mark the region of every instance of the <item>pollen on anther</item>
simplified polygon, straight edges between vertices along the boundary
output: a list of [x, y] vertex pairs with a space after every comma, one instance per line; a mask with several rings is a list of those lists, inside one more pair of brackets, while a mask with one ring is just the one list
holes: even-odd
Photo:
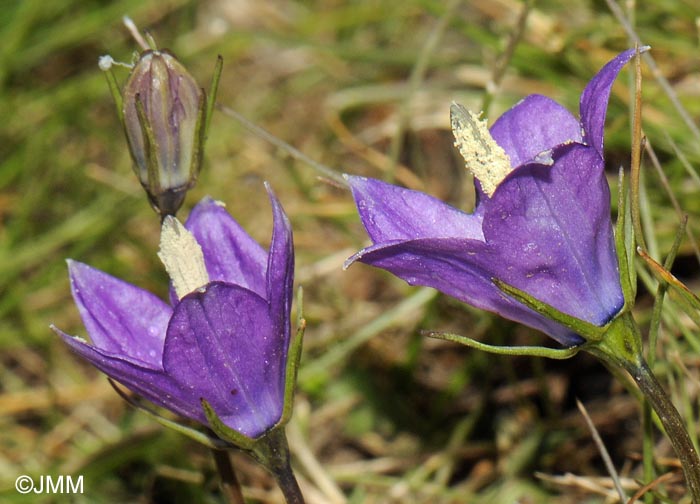
[[495, 191], [497, 187], [512, 169], [509, 156], [496, 142], [490, 134], [486, 125], [486, 121], [481, 119], [475, 114], [457, 103], [453, 103], [450, 109], [452, 130], [455, 138], [455, 145], [464, 159], [466, 168], [478, 179], [484, 192], [490, 197]]

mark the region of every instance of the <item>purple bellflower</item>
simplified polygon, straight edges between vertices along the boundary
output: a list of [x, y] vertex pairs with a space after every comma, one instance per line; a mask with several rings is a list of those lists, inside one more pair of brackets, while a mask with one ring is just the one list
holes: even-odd
[[612, 60], [588, 83], [580, 98], [580, 121], [550, 98], [531, 94], [501, 116], [488, 131], [480, 120], [456, 104], [451, 108], [456, 143], [474, 175], [478, 201], [472, 214], [467, 214], [428, 195], [364, 177], [347, 176], [363, 224], [373, 243], [347, 260], [346, 266], [357, 261], [385, 269], [412, 284], [432, 287], [469, 304], [543, 331], [567, 348], [585, 342], [581, 336], [505, 295], [493, 282], [493, 278], [510, 285], [568, 315], [601, 327], [614, 318], [624, 305], [610, 213], [610, 192], [604, 171], [603, 142], [605, 115], [612, 85], [622, 67], [634, 56], [635, 50], [625, 51]]
[[[206, 425], [208, 421], [200, 401], [205, 400], [225, 426], [249, 438], [257, 438], [280, 423], [285, 403], [285, 379], [290, 341], [290, 312], [293, 289], [293, 267], [294, 261], [291, 226], [281, 206], [268, 186], [274, 221], [269, 253], [251, 238], [218, 202], [205, 198], [193, 209], [184, 228], [172, 217], [166, 218], [163, 229], [175, 237], [174, 249], [190, 248], [173, 264], [164, 257], [167, 248], [161, 238], [161, 256], [172, 279], [176, 293], [172, 307], [152, 294], [82, 263], [68, 261], [72, 293], [92, 343], [55, 330], [74, 351], [112, 378], [153, 403]], [[189, 255], [199, 259], [200, 271], [193, 271]]]

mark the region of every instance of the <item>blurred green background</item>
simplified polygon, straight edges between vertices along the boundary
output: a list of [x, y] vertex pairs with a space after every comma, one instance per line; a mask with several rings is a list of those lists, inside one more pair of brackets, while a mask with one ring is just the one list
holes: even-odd
[[[223, 502], [208, 450], [164, 429], [121, 401], [101, 374], [71, 355], [49, 328], [51, 322], [71, 334], [86, 335], [70, 296], [64, 258], [83, 261], [165, 297], [168, 280], [156, 256], [159, 225], [132, 171], [122, 129], [97, 58], [105, 53], [128, 63], [137, 48], [120, 21], [126, 13], [180, 59], [206, 88], [218, 53], [225, 59], [218, 100], [335, 171], [385, 178], [429, 192], [467, 210], [474, 204], [470, 178], [452, 145], [448, 108], [453, 99], [476, 111], [493, 98], [487, 114], [490, 121], [530, 92], [546, 94], [576, 112], [581, 89], [603, 64], [632, 43], [604, 1], [534, 1], [519, 37], [518, 20], [525, 4], [515, 0], [460, 0], [277, 1], [237, 0], [184, 1], [6, 0], [0, 3], [0, 483], [1, 502]], [[304, 286], [307, 329], [295, 414], [289, 432], [296, 468], [309, 503], [546, 503], [615, 502], [609, 476], [574, 401], [582, 399], [625, 481], [639, 477], [641, 438], [638, 401], [604, 368], [584, 355], [565, 362], [492, 356], [421, 336], [420, 329], [450, 330], [495, 344], [552, 344], [544, 336], [359, 264], [342, 272], [342, 262], [367, 242], [348, 192], [219, 111], [213, 116], [204, 169], [180, 216], [206, 194], [225, 202], [230, 212], [262, 244], [268, 244], [272, 217], [261, 181], [269, 180], [290, 216], [295, 232], [297, 283]], [[680, 221], [674, 203], [690, 216], [689, 230], [698, 237], [700, 137], [682, 118], [655, 77], [663, 76], [693, 122], [700, 116], [700, 4], [695, 0], [627, 1], [627, 13], [658, 66], [656, 74], [645, 64], [643, 127], [665, 177], [645, 157], [643, 206], [651, 252], [663, 259]], [[698, 327], [672, 303], [666, 303], [657, 370], [696, 434], [700, 363]], [[614, 191], [616, 168], [629, 165], [631, 78], [625, 70], [612, 91], [606, 134], [607, 159]], [[13, 487], [19, 474], [84, 475], [84, 495], [20, 496]], [[234, 458], [250, 502], [283, 502], [270, 477], [243, 455]], [[696, 292], [700, 289], [700, 265], [690, 237], [682, 245], [674, 272]], [[642, 325], [649, 320], [654, 281], [643, 273], [636, 314]], [[656, 448], [660, 473], [677, 470], [667, 443], [660, 436]], [[662, 486], [671, 501], [682, 494], [682, 478]], [[128, 71], [115, 69], [122, 83]]]

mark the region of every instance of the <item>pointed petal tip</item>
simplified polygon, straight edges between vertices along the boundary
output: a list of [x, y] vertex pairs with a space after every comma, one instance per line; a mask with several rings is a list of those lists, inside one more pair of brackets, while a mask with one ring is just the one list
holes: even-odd
[[277, 219], [281, 218], [283, 225], [289, 233], [291, 230], [291, 225], [288, 217], [284, 209], [275, 192], [267, 181], [265, 181], [264, 184], [270, 200], [273, 211], [273, 226]]
[[359, 185], [367, 181], [368, 179], [367, 177], [355, 175], [347, 174], [342, 175], [346, 181], [351, 190], [352, 191], [356, 190]]
[[623, 67], [638, 53], [646, 52], [649, 46], [644, 46], [640, 48], [633, 48], [622, 51], [604, 65], [585, 87], [580, 97], [579, 108], [582, 128], [584, 132], [584, 141], [595, 148], [603, 156], [604, 138], [604, 127], [611, 90], [614, 83]]
[[68, 258], [66, 259], [65, 259], [69, 277], [69, 280], [72, 284], [74, 280], [74, 277], [80, 267], [81, 263], [72, 259]]
[[69, 277], [70, 282], [72, 286], [78, 282], [89, 282], [97, 275], [105, 275], [106, 273], [85, 263], [71, 259], [66, 259]]
[[60, 337], [69, 345], [77, 343], [86, 346], [90, 346], [90, 344], [85, 338], [75, 335], [71, 335], [62, 331], [58, 327], [53, 324], [49, 324], [49, 328]]
[[49, 329], [59, 336], [63, 338], [65, 337], [69, 337], [69, 335], [68, 335], [59, 329], [55, 324], [51, 323], [50, 325], [49, 323]]
[[293, 294], [294, 257], [293, 232], [291, 223], [281, 203], [277, 198], [270, 185], [266, 184], [272, 208], [273, 220], [272, 235], [270, 243], [267, 263], [266, 282], [267, 299], [273, 306], [273, 310], [280, 310], [288, 316]]
[[267, 193], [273, 209], [273, 219], [280, 213], [283, 218], [287, 227], [290, 227], [288, 217], [277, 195], [272, 186], [268, 181], [264, 181], [263, 183]]
[[280, 208], [284, 214], [284, 212], [278, 198], [272, 186], [268, 181], [264, 181], [263, 183], [266, 191], [273, 207], [273, 209]]
[[633, 58], [637, 53], [642, 54], [649, 52], [651, 49], [651, 45], [643, 45], [645, 46], [634, 47], [621, 52], [614, 58], [609, 62], [612, 62], [619, 59], [626, 63], [628, 61]]
[[345, 260], [342, 267], [342, 270], [345, 271], [354, 263], [360, 259], [363, 251], [361, 250]]
[[85, 268], [91, 268], [91, 267], [84, 263], [70, 258], [66, 258], [68, 259], [65, 259], [67, 267], [69, 271], [69, 274], [71, 274]]

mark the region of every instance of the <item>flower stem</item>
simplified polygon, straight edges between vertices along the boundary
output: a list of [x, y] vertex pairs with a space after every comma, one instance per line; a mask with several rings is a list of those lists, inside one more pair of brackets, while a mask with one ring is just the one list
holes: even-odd
[[236, 475], [235, 470], [231, 461], [229, 452], [224, 450], [211, 449], [221, 480], [222, 491], [226, 499], [229, 504], [245, 504], [245, 502], [240, 485]]
[[630, 312], [622, 314], [611, 323], [605, 335], [601, 340], [585, 345], [584, 349], [615, 367], [625, 369], [634, 379], [643, 394], [657, 414], [676, 453], [681, 462], [693, 504], [700, 504], [700, 459], [687, 431], [684, 421], [644, 359], [642, 353], [641, 334]]
[[668, 438], [681, 462], [694, 504], [700, 504], [700, 459], [687, 431], [682, 418], [651, 370], [643, 359], [638, 366], [628, 370], [658, 416], [666, 431]]
[[291, 466], [289, 447], [283, 428], [278, 428], [271, 431], [257, 441], [251, 451], [253, 455], [274, 477], [283, 493], [287, 504], [304, 504], [305, 502], [299, 486]]
[[304, 499], [297, 481], [288, 461], [286, 470], [281, 471], [276, 474], [276, 480], [285, 497], [287, 504], [304, 504]]

